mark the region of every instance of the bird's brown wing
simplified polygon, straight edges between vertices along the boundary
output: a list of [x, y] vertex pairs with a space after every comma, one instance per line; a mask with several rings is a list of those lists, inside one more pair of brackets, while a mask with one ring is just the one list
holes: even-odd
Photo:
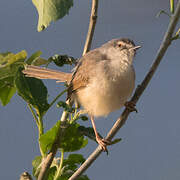
[[102, 54], [103, 53], [100, 53], [98, 49], [94, 49], [96, 50], [93, 50], [84, 55], [80, 60], [75, 70], [73, 76], [72, 74], [72, 79], [69, 86], [68, 94], [68, 98], [70, 97], [73, 92], [78, 91], [78, 90], [87, 86], [91, 78], [96, 72], [95, 73], [95, 68], [97, 63], [105, 58]]

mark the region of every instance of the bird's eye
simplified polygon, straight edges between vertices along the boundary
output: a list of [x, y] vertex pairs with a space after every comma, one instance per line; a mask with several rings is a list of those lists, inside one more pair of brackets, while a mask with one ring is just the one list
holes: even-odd
[[122, 47], [122, 44], [120, 43], [119, 42], [118, 47]]

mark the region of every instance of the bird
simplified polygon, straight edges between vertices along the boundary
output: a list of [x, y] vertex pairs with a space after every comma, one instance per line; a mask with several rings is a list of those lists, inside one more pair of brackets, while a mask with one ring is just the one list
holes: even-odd
[[24, 75], [30, 77], [34, 77], [40, 79], [53, 79], [62, 82], [67, 82], [68, 88], [67, 99], [73, 101], [82, 106], [89, 116], [91, 120], [95, 135], [97, 141], [103, 151], [107, 151], [107, 145], [111, 145], [110, 141], [100, 137], [96, 128], [95, 121], [95, 117], [101, 117], [106, 116], [110, 113], [115, 111], [125, 106], [131, 110], [135, 110], [133, 102], [128, 101], [134, 89], [135, 85], [135, 71], [133, 65], [133, 60], [136, 54], [136, 51], [142, 46], [135, 46], [134, 42], [128, 38], [119, 38], [117, 39], [113, 39], [99, 47], [90, 51], [80, 58], [73, 72], [69, 73], [53, 70], [47, 68], [39, 67], [31, 65], [26, 65], [23, 71]]

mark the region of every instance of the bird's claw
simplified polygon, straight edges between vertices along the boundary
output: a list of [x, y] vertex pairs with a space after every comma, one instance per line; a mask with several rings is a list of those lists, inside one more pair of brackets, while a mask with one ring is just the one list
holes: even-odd
[[111, 145], [112, 144], [111, 141], [104, 139], [98, 136], [97, 138], [96, 136], [96, 140], [101, 147], [104, 152], [107, 152], [108, 155], [107, 145]]

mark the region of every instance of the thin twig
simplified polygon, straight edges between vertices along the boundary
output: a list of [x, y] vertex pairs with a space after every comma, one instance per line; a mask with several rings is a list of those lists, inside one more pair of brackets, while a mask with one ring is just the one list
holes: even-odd
[[[67, 120], [68, 114], [68, 112], [64, 111], [61, 118], [61, 127], [59, 127], [59, 135], [58, 133], [57, 138], [54, 143], [52, 147], [52, 148], [47, 156], [43, 161], [40, 172], [38, 178], [38, 180], [44, 180], [44, 179], [46, 176], [48, 170], [51, 165], [54, 158], [58, 149], [60, 141], [61, 141], [60, 138], [63, 137], [63, 134], [65, 130], [65, 127], [62, 127], [62, 123], [63, 124], [65, 125]], [[98, 0], [92, 0], [92, 4], [90, 20], [89, 27], [86, 40], [84, 49], [83, 54], [83, 55], [89, 51], [91, 46], [93, 36], [96, 22], [97, 16]], [[69, 104], [70, 104], [68, 100], [66, 103]]]
[[94, 32], [97, 19], [98, 2], [98, 1], [99, 0], [92, 0], [92, 6], [90, 18], [89, 28], [88, 31], [85, 44], [84, 47], [83, 55], [87, 53], [90, 49], [91, 45]]
[[[136, 90], [131, 100], [137, 103], [137, 102], [149, 83], [162, 59], [167, 49], [171, 43], [173, 35], [173, 33], [177, 24], [178, 20], [180, 16], [180, 0], [179, 0], [177, 4], [177, 7], [175, 12], [173, 16], [172, 14], [168, 28], [164, 36], [163, 40], [159, 49], [157, 53], [157, 55], [152, 66], [142, 82], [136, 89]], [[100, 154], [101, 154], [102, 150], [99, 145], [95, 150], [82, 165], [69, 179], [70, 180], [74, 180], [78, 178], [96, 159]], [[130, 113], [128, 109], [125, 109], [122, 114], [117, 120], [114, 125], [109, 132], [106, 138], [106, 139], [111, 140], [122, 126], [123, 126], [127, 119]]]

